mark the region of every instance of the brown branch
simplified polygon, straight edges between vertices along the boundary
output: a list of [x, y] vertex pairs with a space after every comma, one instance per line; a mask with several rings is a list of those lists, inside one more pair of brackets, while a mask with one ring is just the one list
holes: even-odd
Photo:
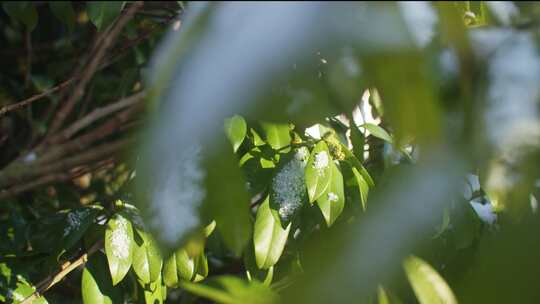
[[73, 82], [74, 78], [71, 78], [67, 80], [54, 87], [49, 89], [44, 92], [35, 95], [29, 98], [19, 102], [5, 106], [0, 109], [0, 117], [8, 112], [9, 112], [25, 106], [35, 101], [42, 99], [42, 98], [50, 95], [66, 87], [72, 82]]
[[133, 95], [103, 107], [98, 108], [94, 110], [90, 113], [79, 120], [75, 122], [55, 137], [51, 138], [50, 143], [55, 143], [66, 140], [70, 138], [78, 132], [88, 126], [94, 122], [115, 112], [122, 109], [136, 104], [141, 101], [144, 96], [145, 92], [140, 92]]
[[[42, 93], [37, 94], [31, 97], [21, 101], [14, 104], [8, 105], [0, 108], [0, 117], [8, 112], [9, 112], [28, 105], [33, 102], [41, 99], [65, 88], [75, 80], [75, 75], [65, 81], [50, 89]], [[99, 66], [98, 70], [101, 70], [109, 66], [113, 63], [127, 51], [133, 47], [138, 45], [150, 37], [157, 30], [161, 28], [161, 27], [157, 25], [152, 28], [148, 30], [138, 37], [131, 40], [127, 40], [125, 44], [113, 52], [113, 56], [107, 60]], [[175, 20], [176, 16], [172, 16], [171, 18], [164, 22], [164, 24], [168, 24], [173, 20]]]
[[65, 173], [56, 173], [40, 177], [32, 181], [25, 184], [14, 186], [0, 193], [0, 200], [10, 197], [13, 197], [20, 194], [34, 189], [44, 185], [72, 180], [83, 175], [87, 173], [98, 171], [114, 163], [115, 158], [111, 157], [103, 160], [100, 160], [95, 164], [81, 168], [77, 170], [72, 170], [75, 172]]
[[[138, 109], [137, 107], [131, 107], [114, 116], [98, 127], [87, 133], [65, 144], [57, 146], [53, 146], [43, 153], [43, 155], [36, 160], [36, 163], [43, 163], [55, 160], [67, 154], [77, 152], [83, 150], [91, 144], [112, 134], [119, 130], [120, 130], [121, 125], [128, 121]], [[40, 154], [43, 149], [37, 149], [34, 153]], [[60, 139], [56, 142], [61, 143]]]
[[[38, 163], [24, 164], [17, 164], [11, 167], [0, 176], [0, 186], [4, 187], [20, 183], [24, 183], [31, 179], [56, 173], [69, 170], [75, 167], [95, 161], [111, 155], [119, 151], [134, 141], [130, 138], [108, 143], [104, 144], [94, 149], [66, 159], [62, 159], [53, 163], [46, 163], [42, 164]], [[1, 196], [10, 189], [0, 190], [0, 196]], [[19, 187], [24, 187], [24, 185], [20, 185]], [[46, 180], [48, 183], [50, 180]]]
[[132, 5], [122, 14], [118, 17], [110, 29], [110, 30], [104, 33], [103, 39], [97, 39], [95, 44], [98, 44], [95, 54], [91, 57], [89, 62], [85, 67], [81, 76], [72, 93], [69, 98], [59, 110], [56, 115], [49, 129], [49, 134], [52, 134], [58, 130], [62, 125], [67, 117], [71, 112], [75, 105], [84, 94], [85, 88], [94, 75], [107, 51], [120, 33], [123, 28], [134, 15], [137, 10], [142, 6], [143, 2], [138, 1]]
[[83, 254], [72, 262], [69, 262], [63, 265], [60, 271], [54, 275], [50, 275], [36, 286], [37, 290], [32, 294], [22, 301], [21, 304], [30, 304], [53, 286], [59, 282], [65, 277], [72, 271], [78, 267], [86, 263], [91, 255], [99, 250], [103, 248], [103, 240], [100, 240], [91, 247], [87, 252]]

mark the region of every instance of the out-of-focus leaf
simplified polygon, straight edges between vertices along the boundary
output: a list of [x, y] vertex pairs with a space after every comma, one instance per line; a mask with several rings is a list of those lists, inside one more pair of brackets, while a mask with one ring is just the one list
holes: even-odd
[[67, 1], [50, 1], [49, 5], [52, 12], [58, 19], [68, 27], [69, 31], [73, 31], [75, 24], [75, 13], [72, 6], [71, 2]]
[[307, 186], [309, 201], [311, 203], [315, 202], [326, 190], [330, 184], [331, 176], [331, 162], [333, 161], [331, 157], [326, 144], [324, 141], [320, 141], [314, 148], [306, 166], [305, 173], [306, 186]]
[[107, 28], [115, 19], [117, 17], [124, 6], [125, 2], [121, 1], [89, 1], [86, 3], [87, 7], [87, 12], [90, 20], [97, 28], [99, 32]]
[[37, 11], [33, 3], [26, 1], [4, 1], [2, 4], [4, 11], [12, 18], [17, 20], [21, 22], [26, 26], [29, 31], [33, 31], [37, 24], [38, 20], [38, 16]]
[[305, 163], [301, 160], [297, 159], [291, 155], [283, 156], [282, 160], [276, 169], [275, 174], [271, 182], [269, 200], [271, 209], [276, 211], [282, 226], [285, 227], [291, 222], [307, 199], [305, 176], [304, 171]]
[[81, 285], [83, 304], [113, 304], [122, 302], [122, 298], [121, 289], [113, 287], [112, 280], [108, 271], [107, 270], [107, 263], [104, 257], [98, 253], [90, 258], [83, 271], [82, 278], [82, 283]]
[[269, 304], [277, 302], [277, 296], [271, 289], [256, 281], [247, 282], [233, 276], [222, 276], [214, 278], [206, 284], [196, 284], [188, 282], [183, 282], [182, 287], [189, 292], [216, 302], [216, 303], [235, 304], [245, 303], [262, 304]]
[[232, 252], [239, 256], [249, 240], [252, 234], [252, 220], [249, 213], [249, 199], [244, 178], [237, 164], [237, 161], [230, 148], [226, 154], [223, 144], [219, 145], [221, 153], [208, 160], [206, 167], [211, 168], [206, 179], [206, 183], [208, 191], [203, 209], [203, 213], [206, 217], [207, 221], [216, 220], [216, 228], [222, 237], [226, 245], [230, 248]]
[[391, 304], [391, 303], [386, 292], [382, 286], [379, 286], [377, 291], [378, 299], [378, 304]]
[[369, 186], [362, 175], [361, 175], [357, 169], [358, 168], [352, 168], [352, 171], [354, 175], [356, 181], [358, 185], [358, 189], [359, 189], [362, 207], [364, 211], [366, 210], [367, 206], [367, 202], [369, 190]]
[[[331, 229], [310, 241], [302, 250], [304, 254], [302, 261], [303, 274], [300, 274], [295, 283], [281, 293], [286, 303], [308, 303], [313, 304], [334, 302], [341, 303], [351, 303], [376, 293], [378, 283], [387, 281], [389, 274], [396, 273], [402, 269], [402, 260], [418, 247], [420, 240], [431, 240], [434, 228], [439, 221], [443, 209], [459, 194], [464, 170], [463, 163], [452, 156], [457, 155], [449, 151], [445, 153], [437, 150], [426, 156], [414, 166], [400, 166], [381, 178], [382, 187], [378, 187], [371, 195], [370, 208], [359, 215], [358, 220], [348, 225]], [[340, 277], [340, 284], [335, 284], [335, 277]], [[392, 248], [392, 250], [381, 250], [381, 248]]]
[[136, 236], [134, 242], [135, 246], [133, 254], [133, 268], [139, 279], [146, 284], [152, 283], [159, 279], [163, 263], [162, 258], [156, 245], [151, 235], [144, 231], [136, 230], [138, 238]]
[[457, 304], [457, 301], [451, 289], [440, 275], [427, 263], [419, 258], [411, 255], [410, 257], [406, 258], [403, 264], [408, 279], [411, 284], [420, 304], [430, 304], [434, 303], [449, 304]]
[[253, 241], [254, 243], [256, 264], [260, 268], [267, 269], [277, 263], [282, 253], [290, 230], [291, 224], [288, 224], [286, 228], [284, 229], [272, 213], [270, 208], [269, 199], [267, 198], [258, 209], [255, 224]]
[[243, 117], [237, 115], [232, 116], [232, 117], [225, 120], [225, 128], [226, 134], [230, 141], [233, 146], [234, 153], [236, 152], [244, 140], [246, 136], [247, 132], [247, 125]]
[[317, 203], [324, 217], [328, 227], [332, 226], [335, 221], [343, 211], [345, 200], [343, 177], [340, 170], [335, 163], [331, 163], [331, 181], [326, 192], [322, 196], [317, 199]]
[[370, 132], [370, 134], [376, 137], [391, 143], [393, 142], [392, 138], [388, 132], [381, 127], [377, 125], [370, 123], [366, 123], [360, 126], [366, 129]]
[[272, 148], [277, 150], [290, 145], [291, 139], [289, 125], [284, 124], [261, 123], [263, 129], [265, 133], [265, 137], [267, 142]]
[[132, 264], [135, 244], [132, 225], [123, 214], [117, 213], [109, 220], [105, 234], [105, 248], [113, 285], [118, 284], [125, 276], [129, 270]]

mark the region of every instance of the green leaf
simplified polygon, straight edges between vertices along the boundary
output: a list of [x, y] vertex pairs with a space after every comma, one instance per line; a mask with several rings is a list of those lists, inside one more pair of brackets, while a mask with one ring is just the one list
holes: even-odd
[[290, 154], [284, 157], [283, 156], [281, 163], [276, 170], [271, 182], [269, 200], [270, 208], [276, 212], [281, 222], [281, 226], [286, 227], [290, 221], [291, 222], [307, 199], [306, 186], [304, 170], [305, 165], [303, 161], [299, 160], [294, 156]]
[[209, 299], [218, 303], [233, 304], [247, 303], [256, 304], [268, 304], [277, 302], [277, 295], [270, 289], [257, 281], [247, 282], [236, 277], [232, 276], [223, 276], [219, 277], [216, 277], [206, 284], [196, 284], [188, 282], [183, 282], [182, 287], [189, 292], [202, 297]]
[[368, 184], [361, 173], [356, 169], [358, 168], [352, 168], [353, 173], [359, 189], [362, 207], [364, 211], [366, 210], [367, 206], [367, 202], [369, 190], [369, 186]]
[[65, 250], [68, 250], [80, 240], [93, 222], [99, 211], [99, 208], [80, 208], [69, 211], [66, 216], [66, 224], [64, 227], [62, 245]]
[[305, 171], [305, 179], [308, 192], [309, 202], [312, 203], [316, 201], [327, 189], [330, 183], [331, 173], [331, 165], [332, 159], [325, 141], [320, 141], [313, 150], [308, 161]]
[[236, 152], [244, 140], [246, 136], [247, 132], [247, 125], [243, 117], [239, 116], [239, 114], [225, 120], [225, 128], [226, 134], [230, 141], [233, 146], [234, 153]]
[[107, 304], [122, 303], [122, 296], [120, 288], [114, 288], [112, 284], [112, 280], [109, 273], [106, 271], [107, 263], [102, 255], [98, 253], [92, 256], [86, 264], [82, 274], [82, 282], [81, 286], [82, 294], [82, 299], [84, 304]]
[[365, 140], [364, 136], [353, 121], [352, 117], [351, 116], [350, 138], [353, 148], [353, 152], [357, 159], [362, 160], [363, 160], [364, 154], [364, 150]]
[[370, 132], [370, 135], [372, 135], [383, 140], [388, 142], [391, 143], [393, 142], [392, 138], [388, 132], [381, 127], [377, 125], [370, 123], [366, 123], [359, 126], [364, 128]]
[[75, 26], [75, 19], [76, 17], [71, 2], [67, 1], [50, 1], [49, 5], [52, 12], [59, 20], [67, 26], [70, 32], [72, 32]]
[[342, 212], [344, 207], [345, 202], [344, 187], [343, 177], [340, 170], [336, 164], [332, 163], [331, 166], [331, 181], [329, 186], [326, 192], [322, 196], [317, 199], [317, 203], [319, 207], [328, 226], [328, 227], [332, 226], [335, 221], [339, 216]]
[[254, 244], [256, 264], [260, 268], [267, 269], [277, 263], [283, 251], [287, 240], [291, 225], [290, 223], [284, 230], [270, 209], [269, 199], [267, 198], [261, 205], [257, 211], [256, 219], [255, 223], [253, 240]]
[[162, 284], [161, 275], [160, 273], [159, 276], [155, 281], [155, 282], [150, 283], [148, 287], [144, 289], [144, 293], [145, 303], [152, 304], [162, 304], [164, 300], [166, 297], [166, 287]]
[[89, 1], [86, 3], [87, 7], [87, 12], [90, 20], [97, 28], [99, 32], [107, 28], [115, 19], [119, 14], [124, 6], [125, 2], [121, 1]]
[[176, 251], [175, 256], [178, 272], [180, 278], [187, 281], [191, 280], [195, 271], [195, 260], [190, 257], [189, 256], [186, 250], [183, 249]]
[[250, 132], [252, 137], [253, 144], [254, 146], [258, 146], [265, 145], [265, 143], [257, 132], [252, 128], [250, 128]]
[[229, 147], [227, 147], [227, 143], [223, 142], [218, 150], [220, 153], [211, 157], [206, 164], [205, 168], [210, 168], [205, 179], [206, 183], [207, 194], [202, 212], [204, 216], [205, 221], [215, 220], [216, 224], [216, 229], [223, 239], [225, 244], [235, 255], [239, 256], [250, 239], [252, 234], [253, 225], [249, 207], [249, 197], [246, 187], [246, 182], [243, 175], [238, 166], [238, 160]]
[[192, 279], [193, 282], [199, 282], [206, 278], [208, 275], [208, 260], [203, 250], [198, 256], [194, 258], [195, 271], [194, 275]]
[[125, 276], [131, 267], [133, 259], [134, 247], [134, 242], [133, 229], [130, 221], [121, 213], [117, 213], [109, 220], [105, 234], [105, 249], [113, 284], [114, 285], [118, 284]]
[[262, 122], [261, 125], [265, 133], [266, 139], [268, 143], [272, 148], [277, 150], [287, 146], [291, 143], [290, 129], [288, 124], [280, 124], [266, 123]]
[[[33, 294], [36, 290], [36, 288], [30, 285], [27, 281], [23, 279], [19, 279], [16, 284], [16, 286], [13, 290], [9, 289], [6, 296], [13, 301], [7, 303], [18, 304], [23, 303], [24, 300]], [[31, 303], [36, 304], [48, 304], [47, 300], [42, 296], [31, 301]], [[0, 288], [2, 285], [0, 282]], [[1, 301], [4, 302], [6, 301]]]
[[33, 3], [26, 1], [3, 1], [2, 5], [6, 13], [12, 18], [21, 22], [26, 26], [29, 31], [33, 31], [37, 24], [38, 20], [38, 16], [37, 11]]
[[357, 170], [365, 180], [369, 187], [373, 187], [374, 186], [374, 182], [369, 173], [358, 159], [345, 145], [341, 144], [341, 149], [345, 155], [345, 159], [352, 167], [357, 169]]
[[164, 263], [163, 268], [162, 274], [165, 285], [171, 288], [177, 288], [179, 284], [178, 270], [176, 260], [175, 253], [173, 253], [170, 257], [166, 259]]
[[452, 291], [442, 277], [427, 263], [418, 257], [412, 256], [406, 258], [403, 264], [407, 277], [417, 297], [420, 304], [434, 304], [438, 303], [445, 304], [457, 304], [457, 301]]
[[133, 268], [138, 277], [143, 283], [148, 284], [156, 281], [160, 277], [163, 261], [160, 253], [151, 235], [143, 231], [136, 229], [136, 235], [139, 236], [135, 238], [135, 246], [133, 256]]
[[389, 304], [391, 303], [386, 292], [382, 286], [379, 286], [377, 291], [378, 299], [378, 304]]

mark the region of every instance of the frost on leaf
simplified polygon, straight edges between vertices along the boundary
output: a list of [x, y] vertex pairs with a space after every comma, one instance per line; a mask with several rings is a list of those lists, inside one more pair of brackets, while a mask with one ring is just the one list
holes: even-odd
[[301, 161], [303, 165], [307, 164], [307, 163], [309, 156], [309, 150], [305, 147], [299, 147], [294, 156], [296, 160]]
[[64, 229], [63, 237], [64, 235], [64, 237], [68, 235], [72, 232], [78, 230], [81, 224], [83, 219], [89, 215], [90, 210], [86, 209], [82, 210], [76, 210], [74, 211], [69, 213], [66, 218], [67, 224]]
[[333, 202], [335, 202], [339, 200], [339, 196], [336, 194], [332, 192], [329, 192], [327, 196], [328, 196], [328, 201]]
[[329, 163], [329, 160], [328, 155], [326, 151], [321, 151], [315, 155], [315, 159], [313, 163], [314, 168], [317, 169], [321, 170], [327, 167]]
[[113, 230], [111, 236], [110, 235], [111, 240], [112, 250], [113, 255], [120, 259], [128, 258], [129, 254], [130, 244], [130, 239], [126, 232], [128, 229], [128, 224], [127, 220], [120, 216], [116, 221], [116, 229]]
[[304, 171], [304, 166], [303, 162], [293, 158], [280, 168], [272, 181], [270, 201], [272, 209], [277, 210], [278, 213], [283, 224], [289, 222], [306, 199], [306, 193]]

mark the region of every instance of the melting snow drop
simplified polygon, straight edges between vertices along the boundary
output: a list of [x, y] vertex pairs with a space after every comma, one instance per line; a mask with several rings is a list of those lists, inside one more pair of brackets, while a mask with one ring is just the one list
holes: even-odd
[[328, 155], [326, 151], [320, 151], [322, 152], [318, 152], [315, 156], [315, 159], [313, 165], [315, 169], [319, 169], [319, 170], [323, 169], [327, 167], [329, 163], [329, 160]]
[[327, 196], [328, 196], [328, 200], [331, 202], [335, 202], [339, 200], [339, 196], [336, 194], [332, 192], [329, 192]]
[[111, 235], [111, 242], [113, 250], [112, 249], [113, 255], [120, 259], [124, 259], [128, 257], [129, 253], [129, 246], [130, 242], [129, 238], [126, 233], [127, 227], [127, 220], [121, 217], [116, 220], [117, 227], [113, 231]]

